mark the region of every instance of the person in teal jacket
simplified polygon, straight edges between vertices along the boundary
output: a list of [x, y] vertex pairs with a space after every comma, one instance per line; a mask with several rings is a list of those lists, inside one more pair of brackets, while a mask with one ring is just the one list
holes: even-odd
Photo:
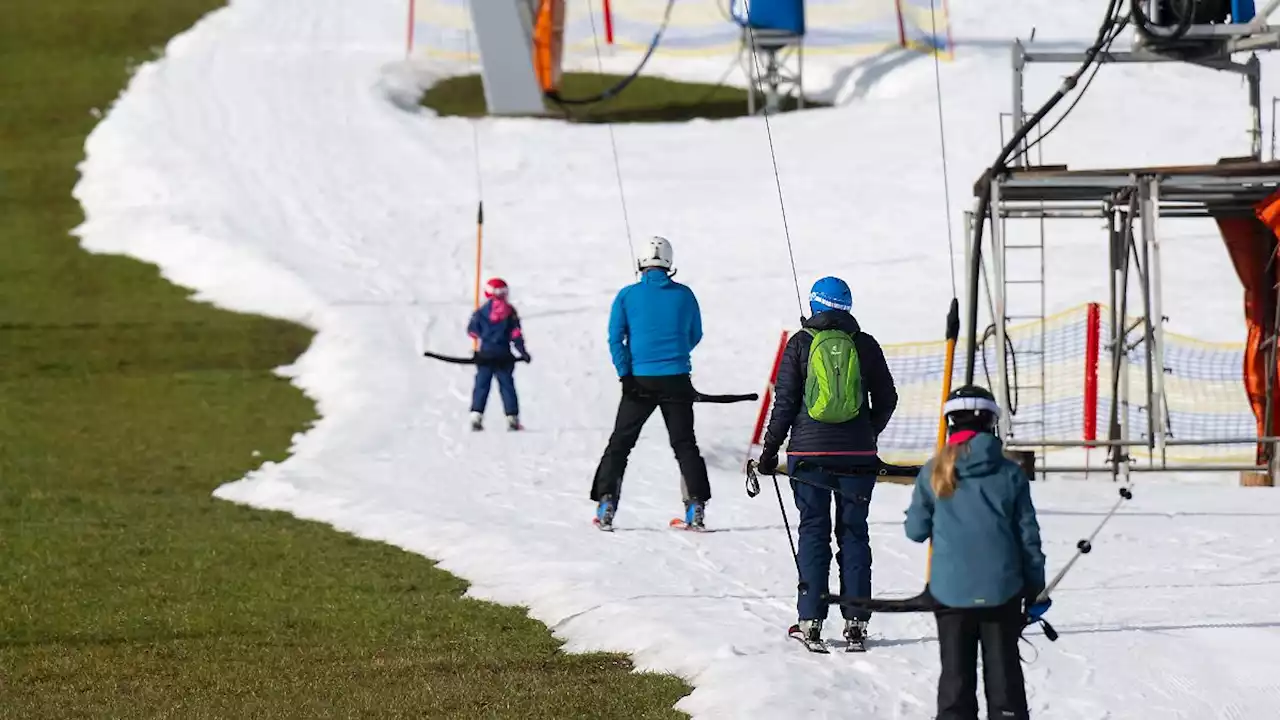
[[937, 696], [937, 720], [977, 720], [977, 657], [981, 646], [984, 685], [989, 718], [1025, 720], [1029, 715], [1018, 645], [1029, 614], [1038, 619], [1048, 604], [1037, 605], [1037, 597], [1045, 588], [1045, 562], [1029, 481], [1018, 464], [1004, 456], [1000, 439], [994, 434], [1000, 409], [988, 390], [968, 385], [953, 392], [944, 407], [948, 430], [947, 445], [919, 472], [905, 522], [906, 536], [916, 542], [933, 541], [928, 591], [940, 607], [936, 612], [942, 669]]

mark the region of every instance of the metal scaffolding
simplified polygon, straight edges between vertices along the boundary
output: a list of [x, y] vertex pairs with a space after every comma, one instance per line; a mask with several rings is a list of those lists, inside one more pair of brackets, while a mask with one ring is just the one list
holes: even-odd
[[[1164, 63], [1177, 62], [1201, 66], [1209, 69], [1238, 73], [1248, 81], [1248, 98], [1251, 110], [1250, 136], [1252, 157], [1258, 160], [1262, 159], [1261, 64], [1255, 53], [1244, 63], [1236, 62], [1228, 55], [1190, 56], [1164, 53], [1155, 49], [1136, 47], [1127, 51], [1105, 51], [1097, 56], [1097, 63]], [[1018, 39], [1012, 46], [1014, 133], [1021, 127], [1026, 118], [1024, 103], [1024, 77], [1027, 66], [1032, 63], [1062, 63], [1079, 64], [1087, 55], [1082, 52], [1031, 51]], [[1275, 33], [1265, 35], [1271, 44], [1250, 46], [1257, 49], [1274, 49], [1280, 46], [1275, 39]]]
[[[1200, 218], [1252, 213], [1255, 205], [1280, 189], [1280, 162], [1262, 162], [1245, 159], [1215, 165], [1070, 171], [1064, 167], [1015, 168], [991, 180], [989, 205], [992, 249], [982, 264], [982, 278], [995, 332], [996, 376], [992, 388], [1003, 409], [1001, 430], [1010, 450], [1041, 450], [1040, 472], [1087, 472], [1104, 468], [1049, 466], [1042, 450], [1048, 447], [1105, 447], [1108, 452], [1106, 467], [1114, 478], [1135, 471], [1185, 470], [1274, 472], [1280, 441], [1269, 421], [1260, 438], [1171, 438], [1165, 418], [1163, 299], [1159, 225], [1163, 218]], [[1088, 219], [1109, 223], [1111, 290], [1111, 332], [1104, 345], [1112, 357], [1109, 391], [1111, 409], [1105, 441], [1061, 441], [1040, 437], [1020, 438], [1013, 432], [1007, 356], [1006, 220], [1011, 219]], [[1268, 462], [1262, 465], [1174, 465], [1165, 457], [1168, 446], [1264, 445]], [[1280, 315], [1277, 311], [1277, 325], [1269, 329], [1266, 417], [1271, 418], [1276, 374]], [[1138, 395], [1129, 386], [1128, 357], [1140, 348], [1146, 379]], [[1142, 317], [1135, 323], [1129, 323], [1131, 273], [1136, 276]], [[1136, 437], [1128, 419], [1131, 406], [1147, 412], [1146, 429]], [[1143, 446], [1151, 453], [1147, 467], [1134, 467], [1128, 449]], [[969, 297], [978, 298], [977, 288], [969, 287]], [[983, 187], [974, 188], [980, 198]]]

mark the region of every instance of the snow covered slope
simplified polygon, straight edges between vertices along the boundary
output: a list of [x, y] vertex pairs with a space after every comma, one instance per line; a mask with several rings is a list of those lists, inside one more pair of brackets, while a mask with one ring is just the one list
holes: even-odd
[[[471, 582], [474, 596], [527, 606], [575, 650], [626, 650], [644, 667], [680, 673], [697, 687], [679, 706], [700, 718], [930, 718], [938, 653], [929, 616], [881, 616], [873, 622], [878, 645], [865, 657], [809, 656], [783, 634], [793, 617], [794, 571], [771, 492], [749, 501], [737, 470], [755, 409], [745, 405], [699, 409], [699, 437], [713, 474], [712, 534], [692, 536], [665, 529], [679, 505], [677, 472], [659, 422], [652, 423], [634, 455], [615, 535], [592, 530], [587, 486], [611, 425], [618, 390], [604, 336], [609, 300], [632, 275], [606, 129], [524, 119], [478, 122], [486, 217], [486, 270], [511, 282], [536, 362], [517, 373], [528, 433], [469, 433], [463, 423], [471, 379], [465, 369], [423, 360], [421, 349], [466, 352], [476, 191], [471, 122], [413, 110], [413, 98], [431, 74], [462, 69], [400, 67], [403, 0], [236, 0], [172, 42], [163, 60], [144, 66], [92, 136], [77, 193], [88, 215], [79, 235], [92, 251], [131, 254], [160, 264], [166, 276], [222, 306], [292, 318], [320, 328], [316, 343], [287, 373], [318, 401], [323, 420], [296, 440], [293, 457], [219, 489], [219, 498], [293, 513], [428, 555]], [[1269, 718], [1279, 700], [1275, 608], [1280, 596], [1280, 495], [1159, 480], [1147, 481], [1061, 588], [1051, 616], [1063, 635], [1027, 665], [1037, 718]], [[830, 271], [850, 279], [861, 323], [885, 342], [935, 338], [951, 294], [930, 59], [912, 54], [819, 58], [807, 62], [809, 85], [840, 101], [837, 108], [776, 118], [772, 128], [802, 284]], [[755, 391], [768, 368], [773, 337], [797, 315], [763, 122], [744, 120], [616, 129], [632, 230], [672, 238], [681, 275], [699, 293], [707, 336], [695, 355], [696, 383], [707, 392]], [[1106, 68], [1071, 120], [1047, 143], [1049, 160], [1085, 164], [1204, 162], [1247, 152], [1244, 90], [1235, 79], [1194, 68]], [[997, 113], [1008, 108], [1008, 41], [1038, 26], [1037, 40], [1087, 42], [1104, 4], [1032, 0], [953, 1], [958, 60], [943, 67], [956, 228], [973, 179], [998, 145]], [[1211, 226], [1188, 222], [1166, 246], [1166, 309], [1175, 330], [1212, 339], [1241, 339], [1238, 284]], [[1050, 233], [1050, 309], [1106, 297], [1102, 232], [1086, 222]], [[1035, 487], [1053, 572], [1114, 500], [1107, 483], [1060, 481]], [[901, 537], [904, 488], [879, 488], [871, 519], [877, 593], [906, 594], [921, 586], [925, 552]], [[724, 62], [658, 63], [653, 72], [715, 80]], [[1035, 68], [1027, 96], [1044, 98], [1067, 69]]]

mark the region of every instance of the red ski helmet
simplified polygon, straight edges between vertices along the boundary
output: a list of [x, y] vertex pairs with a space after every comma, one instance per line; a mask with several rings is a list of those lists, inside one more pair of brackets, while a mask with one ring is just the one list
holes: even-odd
[[506, 282], [499, 278], [490, 278], [485, 285], [484, 294], [486, 299], [491, 299], [495, 297], [506, 298], [509, 293], [509, 288]]

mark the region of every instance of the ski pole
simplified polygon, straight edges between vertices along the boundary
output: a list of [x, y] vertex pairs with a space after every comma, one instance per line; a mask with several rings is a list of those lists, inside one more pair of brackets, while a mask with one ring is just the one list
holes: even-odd
[[1119, 498], [1088, 538], [1080, 540], [1077, 544], [1077, 550], [1064, 567], [1057, 573], [1053, 579], [1037, 597], [1037, 602], [1043, 602], [1048, 599], [1051, 593], [1057, 586], [1081, 556], [1090, 552], [1092, 548], [1092, 542], [1104, 526], [1114, 515], [1124, 501], [1132, 499], [1132, 494], [1130, 488], [1126, 486], [1119, 489]]
[[[798, 589], [801, 594], [807, 593], [807, 584], [803, 580], [796, 547], [790, 528], [788, 518], [778, 482], [775, 474], [773, 481], [777, 498], [787, 535], [790, 549], [797, 572]], [[759, 486], [757, 470], [758, 464], [756, 460], [749, 460], [747, 464], [747, 492], [750, 498], [759, 494]]]
[[807, 594], [808, 588], [807, 583], [804, 583], [801, 568], [799, 562], [797, 549], [789, 525], [789, 521], [782, 498], [779, 484], [775, 475], [773, 479], [774, 486], [791, 551], [797, 572], [797, 578], [798, 582], [797, 587], [798, 591], [801, 595]]

